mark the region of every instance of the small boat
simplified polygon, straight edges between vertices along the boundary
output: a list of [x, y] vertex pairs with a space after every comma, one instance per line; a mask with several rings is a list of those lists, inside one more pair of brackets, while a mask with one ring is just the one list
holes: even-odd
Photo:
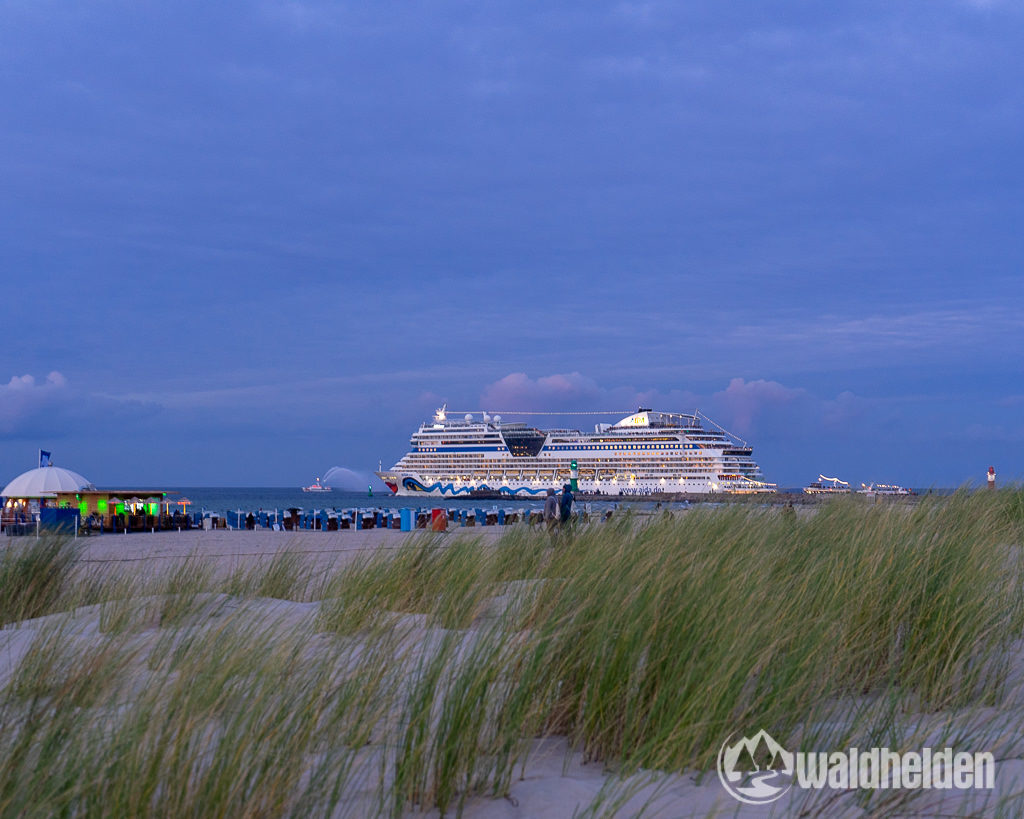
[[332, 487], [321, 484], [318, 476], [312, 485], [308, 486], [302, 487], [302, 492], [329, 492], [334, 491]]
[[913, 495], [916, 493], [911, 489], [896, 485], [874, 483], [867, 485], [862, 483], [862, 487], [858, 492], [859, 494], [872, 495]]
[[484, 489], [471, 489], [467, 495], [473, 499], [487, 500], [506, 499], [515, 497], [511, 492], [498, 490]]
[[813, 495], [816, 494], [845, 494], [850, 492], [850, 488], [849, 483], [837, 478], [832, 478], [819, 474], [817, 481], [811, 483], [803, 489], [804, 493]]

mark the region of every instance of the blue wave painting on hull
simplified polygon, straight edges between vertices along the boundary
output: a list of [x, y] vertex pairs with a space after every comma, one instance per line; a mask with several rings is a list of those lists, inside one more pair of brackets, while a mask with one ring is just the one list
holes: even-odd
[[439, 491], [443, 494], [448, 495], [470, 494], [474, 490], [503, 492], [513, 494], [525, 492], [535, 496], [546, 492], [546, 487], [538, 489], [532, 489], [528, 487], [511, 488], [505, 485], [495, 490], [483, 483], [477, 488], [464, 487], [456, 489], [453, 483], [443, 484], [439, 482], [426, 486], [414, 478], [406, 477], [402, 482], [404, 488], [414, 491], [423, 492]]

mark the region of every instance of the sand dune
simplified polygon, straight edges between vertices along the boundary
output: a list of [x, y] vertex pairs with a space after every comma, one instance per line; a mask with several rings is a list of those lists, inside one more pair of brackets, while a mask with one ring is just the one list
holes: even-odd
[[[207, 747], [192, 759], [191, 775], [206, 783], [231, 737], [257, 737], [258, 723], [282, 721], [267, 739], [254, 739], [246, 752], [296, 767], [252, 798], [283, 798], [279, 794], [303, 793], [304, 815], [451, 815], [458, 809], [473, 819], [517, 817], [626, 816], [918, 816], [1015, 814], [1024, 780], [1024, 642], [1015, 641], [1003, 653], [998, 697], [936, 710], [901, 693], [898, 705], [884, 690], [839, 695], [815, 710], [814, 723], [801, 725], [825, 751], [856, 743], [900, 741], [900, 747], [966, 745], [996, 754], [996, 789], [876, 793], [792, 788], [771, 805], [742, 805], [723, 788], [716, 771], [627, 769], [610, 756], [597, 761], [564, 735], [513, 736], [508, 782], [498, 793], [460, 779], [448, 798], [435, 770], [442, 757], [428, 756], [404, 773], [399, 751], [419, 719], [426, 736], [446, 731], [447, 710], [483, 679], [476, 710], [483, 716], [471, 734], [483, 749], [502, 739], [498, 727], [513, 668], [530, 658], [505, 640], [529, 642], [543, 625], [533, 620], [532, 607], [551, 580], [536, 575], [485, 583], [481, 594], [466, 586], [468, 608], [432, 609], [431, 597], [448, 589], [408, 588], [419, 601], [404, 609], [362, 609], [354, 596], [396, 579], [384, 573], [368, 588], [324, 585], [346, 566], [371, 571], [377, 557], [422, 561], [400, 548], [415, 541], [409, 533], [372, 530], [302, 533], [209, 531], [83, 538], [71, 582], [84, 590], [80, 603], [62, 611], [12, 622], [0, 630], [0, 689], [6, 692], [5, 725], [14, 732], [34, 700], [75, 703], [78, 722], [70, 725], [69, 754], [79, 743], [112, 754], [135, 713], [166, 707], [175, 730], [162, 735], [149, 723], [140, 728], [140, 744], [179, 741], [181, 732], [198, 731], [180, 753], [192, 753], [199, 736]], [[446, 551], [468, 534], [495, 565], [516, 557], [515, 550], [540, 548], [542, 562], [558, 557], [547, 539], [521, 541], [522, 526], [434, 536], [429, 549]], [[434, 568], [425, 563], [406, 577], [429, 584]], [[327, 764], [340, 789], [332, 793], [318, 779]], [[486, 752], [467, 769], [485, 773], [490, 767]], [[343, 694], [345, 709], [315, 711]], [[266, 717], [245, 728], [247, 708]], [[419, 712], [409, 704], [425, 694], [432, 699]], [[461, 753], [457, 743], [423, 753]], [[282, 814], [298, 811], [288, 798], [278, 806]], [[358, 736], [336, 749], [331, 737]], [[304, 729], [312, 739], [288, 749]], [[287, 585], [287, 595], [271, 594], [275, 583]], [[444, 814], [431, 803], [452, 798]], [[386, 800], [401, 792], [400, 809]], [[92, 776], [114, 776], [100, 766]], [[457, 719], [477, 719], [470, 710]]]

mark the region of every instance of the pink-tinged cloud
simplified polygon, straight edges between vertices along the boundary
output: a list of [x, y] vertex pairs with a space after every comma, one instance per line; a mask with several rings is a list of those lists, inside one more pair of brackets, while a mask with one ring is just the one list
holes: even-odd
[[806, 397], [807, 393], [802, 389], [789, 388], [777, 382], [760, 379], [748, 382], [741, 378], [733, 378], [726, 389], [717, 393], [712, 397], [717, 405], [722, 407], [730, 415], [726, 420], [734, 431], [741, 434], [750, 433], [753, 429], [755, 419], [765, 410], [791, 404]]
[[493, 411], [549, 411], [588, 408], [601, 398], [603, 392], [593, 380], [576, 372], [566, 374], [558, 374], [532, 379], [525, 373], [512, 373], [486, 387], [481, 396], [481, 408]]
[[598, 411], [628, 415], [641, 406], [667, 411], [687, 412], [701, 406], [707, 401], [689, 391], [673, 390], [666, 392], [655, 390], [639, 390], [632, 386], [604, 387], [593, 379], [576, 372], [531, 378], [526, 373], [512, 373], [486, 387], [482, 393], [480, 408], [494, 412], [529, 411], [537, 412], [582, 411]]

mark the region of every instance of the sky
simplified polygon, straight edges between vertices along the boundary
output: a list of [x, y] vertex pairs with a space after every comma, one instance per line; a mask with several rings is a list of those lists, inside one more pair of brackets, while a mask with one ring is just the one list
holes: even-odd
[[411, 433], [443, 403], [458, 411], [634, 411], [637, 407], [702, 412], [750, 443], [767, 479], [795, 487], [825, 475], [922, 487], [981, 483], [990, 464], [1003, 481], [1024, 477], [1024, 4], [1011, 0], [606, 2], [390, 2], [200, 2], [0, 0], [0, 339], [0, 484], [36, 465], [39, 447], [100, 486], [298, 486], [338, 465], [366, 473], [405, 454]]

